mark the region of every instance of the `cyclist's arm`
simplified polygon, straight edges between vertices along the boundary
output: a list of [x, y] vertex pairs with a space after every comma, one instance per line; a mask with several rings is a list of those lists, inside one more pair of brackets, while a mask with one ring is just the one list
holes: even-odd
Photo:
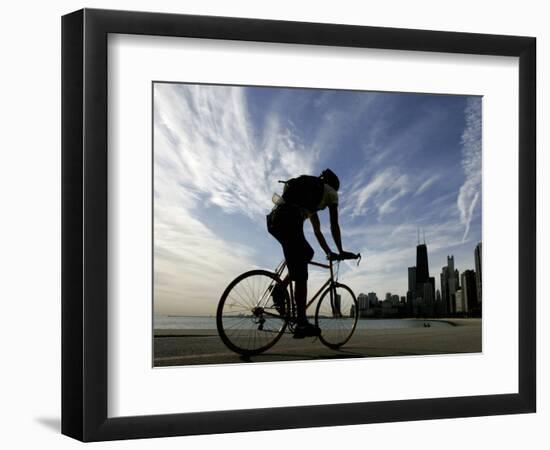
[[344, 251], [342, 247], [340, 227], [338, 221], [338, 208], [337, 204], [333, 204], [328, 206], [329, 209], [331, 233], [339, 252], [343, 253]]
[[311, 222], [314, 233], [321, 247], [327, 255], [331, 255], [331, 251], [321, 231], [320, 221], [317, 213], [313, 213], [309, 218]]

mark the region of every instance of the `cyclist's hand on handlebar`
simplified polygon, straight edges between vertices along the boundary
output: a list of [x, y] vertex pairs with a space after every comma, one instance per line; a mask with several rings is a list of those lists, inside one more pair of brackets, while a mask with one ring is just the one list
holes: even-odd
[[336, 261], [340, 259], [341, 259], [339, 254], [335, 253], [331, 251], [328, 255], [327, 253], [327, 259], [331, 261]]

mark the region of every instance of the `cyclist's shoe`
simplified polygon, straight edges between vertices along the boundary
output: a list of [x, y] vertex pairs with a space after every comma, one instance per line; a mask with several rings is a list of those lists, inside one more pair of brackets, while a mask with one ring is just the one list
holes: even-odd
[[302, 339], [306, 337], [316, 337], [320, 336], [321, 332], [319, 327], [308, 322], [297, 325], [294, 332], [293, 338], [298, 339]]
[[281, 316], [285, 316], [285, 310], [286, 288], [280, 284], [276, 284], [273, 288], [271, 294], [273, 301], [274, 306], [277, 311]]

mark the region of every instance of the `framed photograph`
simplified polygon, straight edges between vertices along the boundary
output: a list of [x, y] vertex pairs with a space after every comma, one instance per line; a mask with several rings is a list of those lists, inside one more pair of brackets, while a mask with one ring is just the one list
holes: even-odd
[[535, 412], [536, 406], [536, 273], [536, 168], [536, 38], [312, 23], [83, 9], [62, 18], [62, 206], [62, 433], [83, 441], [92, 441]]

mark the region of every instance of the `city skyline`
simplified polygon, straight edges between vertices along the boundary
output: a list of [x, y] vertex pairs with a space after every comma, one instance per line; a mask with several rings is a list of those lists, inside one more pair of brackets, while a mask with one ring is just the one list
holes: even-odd
[[[471, 267], [471, 248], [481, 241], [481, 98], [473, 96], [391, 93], [261, 87], [214, 86], [170, 83], [154, 83], [153, 151], [154, 165], [154, 310], [156, 314], [209, 315], [214, 313], [217, 302], [226, 285], [239, 274], [253, 268], [274, 268], [282, 258], [280, 246], [265, 230], [265, 216], [272, 206], [271, 196], [282, 191], [278, 182], [304, 173], [316, 175], [329, 166], [339, 175], [341, 182], [339, 211], [343, 243], [345, 250], [362, 253], [363, 259], [359, 268], [352, 262], [341, 263], [340, 278], [356, 292], [407, 292], [407, 267], [415, 264], [418, 229], [423, 230], [430, 250], [430, 264], [445, 260], [447, 254], [454, 254], [456, 266]], [[322, 260], [323, 253], [315, 240], [310, 225], [305, 223], [305, 234], [315, 251], [315, 259]], [[310, 274], [310, 292], [314, 291], [327, 274], [311, 269]], [[326, 210], [320, 216], [324, 234], [333, 250]]]
[[[477, 297], [481, 299], [481, 281], [479, 277], [481, 269], [481, 257], [478, 258], [478, 252], [481, 246], [481, 242], [477, 244], [472, 252], [472, 259], [473, 263], [471, 266], [463, 268], [457, 267], [453, 262], [454, 269], [458, 270], [460, 277], [463, 273], [472, 271], [476, 276], [475, 282], [476, 284]], [[362, 295], [375, 294], [379, 300], [383, 297], [387, 297], [390, 293], [392, 296], [397, 295], [401, 300], [404, 296], [404, 293], [413, 289], [411, 285], [411, 268], [412, 269], [416, 269], [416, 265], [407, 267], [409, 277], [407, 286], [401, 290], [379, 291], [373, 290], [368, 293], [362, 292], [357, 293], [357, 295]], [[440, 296], [443, 289], [439, 276], [442, 275], [448, 265], [440, 266], [434, 264], [434, 266], [431, 270], [428, 266], [428, 278], [434, 278], [436, 294], [439, 290]], [[417, 280], [417, 271], [414, 270], [414, 280], [412, 284], [416, 284]], [[448, 264], [449, 258], [454, 261], [454, 255], [447, 255], [447, 262]], [[432, 270], [435, 276], [431, 277]]]

